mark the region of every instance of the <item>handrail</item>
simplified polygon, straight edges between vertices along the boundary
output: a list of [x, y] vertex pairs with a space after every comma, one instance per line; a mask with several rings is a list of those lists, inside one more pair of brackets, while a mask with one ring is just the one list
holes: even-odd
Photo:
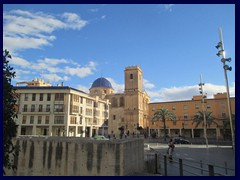
[[[225, 167], [217, 165], [211, 165], [207, 163], [201, 162], [203, 161], [198, 162], [196, 161], [183, 158], [184, 159], [179, 158], [174, 158], [171, 164], [171, 167], [178, 168], [179, 168], [180, 172], [180, 176], [184, 172], [198, 176], [203, 176], [203, 172], [208, 172], [209, 177], [211, 175], [224, 176], [228, 176], [227, 171], [227, 170], [234, 171], [236, 170], [232, 168], [227, 168], [226, 164], [225, 162]], [[168, 155], [164, 153], [165, 154], [158, 152], [158, 151], [154, 149], [149, 146], [150, 151], [151, 151], [158, 155], [159, 159], [160, 162], [156, 164], [161, 164], [161, 161], [164, 162], [164, 166], [167, 166], [166, 160], [165, 156], [166, 158]], [[189, 167], [198, 170], [202, 171], [201, 172], [201, 174], [196, 173], [192, 172], [191, 172], [185, 168], [182, 167]], [[221, 173], [217, 172], [214, 172], [214, 167], [218, 168], [225, 169], [226, 174]], [[195, 163], [200, 165], [199, 167], [195, 165], [191, 165], [185, 162]], [[203, 165], [206, 166], [208, 166], [208, 169], [204, 168]], [[176, 161], [176, 159], [177, 159], [181, 160], [180, 162]], [[179, 167], [174, 164], [179, 164]], [[166, 170], [168, 168], [164, 168], [166, 172]], [[167, 174], [167, 172], [164, 173]], [[184, 164], [183, 161], [184, 160]], [[181, 164], [179, 163], [181, 162]], [[153, 155], [152, 156], [153, 158]], [[157, 170], [157, 167], [156, 168]]]

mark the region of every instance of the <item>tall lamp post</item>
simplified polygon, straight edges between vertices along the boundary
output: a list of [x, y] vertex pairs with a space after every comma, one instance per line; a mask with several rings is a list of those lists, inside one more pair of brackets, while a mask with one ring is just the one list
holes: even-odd
[[206, 94], [205, 96], [203, 90], [204, 83], [202, 83], [202, 76], [200, 76], [200, 82], [199, 87], [200, 85], [199, 90], [199, 91], [202, 96], [202, 107], [204, 122], [204, 136], [206, 144], [206, 147], [208, 147], [208, 141], [207, 134], [207, 130], [206, 115], [206, 111], [204, 107], [204, 103], [206, 103], [205, 98], [206, 98]]
[[147, 116], [148, 115], [144, 114], [145, 124], [145, 134], [146, 138], [148, 135], [148, 130], [147, 132], [148, 129], [147, 122], [148, 118], [147, 120]]
[[234, 133], [232, 120], [231, 107], [229, 95], [229, 88], [227, 74], [227, 70], [231, 71], [233, 67], [226, 65], [226, 61], [231, 62], [231, 58], [225, 58], [225, 54], [223, 41], [222, 32], [221, 28], [219, 28], [219, 33], [220, 41], [215, 48], [220, 49], [218, 53], [217, 54], [218, 57], [222, 56], [221, 62], [223, 63], [224, 74], [225, 78], [226, 85], [227, 97], [228, 107], [228, 111], [230, 123], [231, 132], [232, 140], [232, 146], [234, 153], [235, 151], [235, 144]]

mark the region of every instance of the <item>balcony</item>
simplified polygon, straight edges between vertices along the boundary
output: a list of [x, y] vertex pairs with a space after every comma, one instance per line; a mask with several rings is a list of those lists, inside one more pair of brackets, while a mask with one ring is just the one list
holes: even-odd
[[71, 111], [70, 114], [73, 115], [80, 115], [83, 114], [78, 111]]
[[54, 114], [64, 114], [65, 113], [64, 109], [54, 109]]

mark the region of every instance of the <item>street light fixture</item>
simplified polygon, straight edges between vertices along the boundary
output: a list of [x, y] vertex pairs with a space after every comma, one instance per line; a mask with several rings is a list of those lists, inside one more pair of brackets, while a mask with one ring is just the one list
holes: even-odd
[[219, 33], [220, 41], [216, 47], [217, 49], [220, 48], [222, 49], [218, 52], [218, 55], [217, 53], [218, 57], [219, 52], [221, 52], [220, 55], [222, 55], [222, 57], [221, 61], [223, 64], [224, 73], [225, 77], [226, 84], [227, 98], [228, 105], [228, 109], [230, 124], [232, 140], [232, 146], [234, 153], [235, 151], [235, 144], [234, 133], [232, 119], [231, 108], [230, 101], [229, 88], [227, 74], [227, 70], [231, 71], [232, 69], [232, 67], [225, 64], [227, 62], [225, 61], [231, 62], [231, 58], [225, 58], [224, 47], [223, 41], [222, 32], [221, 28], [219, 28]]
[[224, 52], [225, 51], [221, 50], [216, 54], [219, 58], [219, 56], [224, 54]]
[[199, 87], [200, 85], [199, 90], [199, 91], [202, 96], [202, 107], [204, 122], [204, 136], [206, 144], [206, 147], [208, 147], [208, 141], [207, 134], [207, 130], [206, 115], [206, 111], [204, 105], [205, 102], [206, 104], [205, 98], [207, 97], [204, 93], [203, 89], [204, 83], [202, 83], [202, 76], [200, 76], [200, 82]]
[[225, 63], [226, 61], [231, 62], [231, 58], [223, 58], [222, 57], [221, 62]]
[[225, 65], [223, 66], [224, 70], [228, 70], [231, 71], [232, 69], [232, 67], [227, 65]]
[[214, 46], [218, 49], [222, 46], [222, 42], [220, 42], [216, 45], [218, 46]]

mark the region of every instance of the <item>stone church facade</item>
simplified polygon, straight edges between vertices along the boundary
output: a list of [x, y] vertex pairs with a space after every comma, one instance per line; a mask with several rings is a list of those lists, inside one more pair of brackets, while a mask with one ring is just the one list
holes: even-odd
[[124, 132], [128, 132], [130, 134], [138, 134], [138, 127], [147, 128], [148, 107], [149, 101], [150, 103], [150, 98], [147, 93], [143, 89], [143, 84], [142, 71], [139, 66], [129, 66], [131, 67], [126, 67], [124, 72], [125, 78], [125, 85], [123, 93], [114, 93], [111, 83], [107, 79], [103, 78], [99, 78], [93, 82], [92, 86], [90, 89], [90, 96], [98, 96], [103, 99], [108, 99], [111, 104], [109, 108], [108, 130], [108, 134], [115, 134], [117, 137], [120, 133], [119, 128], [123, 128]]

